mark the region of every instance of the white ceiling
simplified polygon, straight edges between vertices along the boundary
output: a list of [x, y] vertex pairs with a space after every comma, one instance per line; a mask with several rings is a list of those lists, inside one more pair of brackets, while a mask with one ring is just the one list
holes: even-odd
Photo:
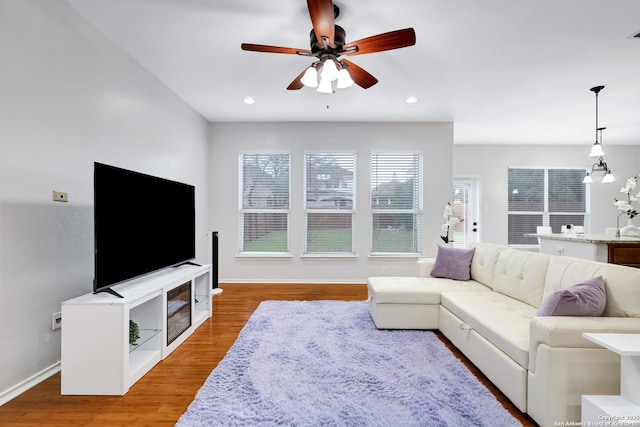
[[[599, 84], [606, 86], [599, 96], [599, 126], [606, 126], [604, 144], [640, 144], [640, 38], [629, 38], [640, 32], [640, 0], [337, 0], [342, 12], [336, 23], [346, 29], [348, 42], [381, 33], [408, 27], [415, 28], [417, 41], [413, 47], [348, 58], [378, 78], [379, 83], [368, 90], [355, 86], [327, 96], [306, 87], [294, 92], [285, 88], [314, 59], [300, 56], [241, 51], [242, 42], [308, 49], [311, 24], [305, 0], [66, 0], [71, 6], [209, 121], [454, 121], [455, 144], [591, 144], [595, 139], [595, 95], [588, 89]], [[416, 96], [420, 102], [411, 105], [405, 102], [408, 96]], [[249, 106], [241, 101], [247, 96], [255, 98], [255, 104]]]

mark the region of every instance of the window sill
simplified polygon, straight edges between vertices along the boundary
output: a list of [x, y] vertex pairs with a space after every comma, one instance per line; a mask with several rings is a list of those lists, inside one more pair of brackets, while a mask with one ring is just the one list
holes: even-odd
[[419, 253], [414, 253], [410, 254], [406, 253], [399, 254], [387, 253], [375, 253], [369, 255], [367, 259], [374, 260], [397, 259], [407, 259], [416, 260], [420, 258], [424, 257], [424, 255]]
[[303, 254], [300, 258], [307, 260], [343, 260], [348, 261], [357, 260], [358, 256], [354, 254]]
[[246, 260], [267, 259], [291, 259], [292, 255], [288, 253], [261, 253], [255, 252], [257, 253], [240, 253], [236, 255], [236, 259]]

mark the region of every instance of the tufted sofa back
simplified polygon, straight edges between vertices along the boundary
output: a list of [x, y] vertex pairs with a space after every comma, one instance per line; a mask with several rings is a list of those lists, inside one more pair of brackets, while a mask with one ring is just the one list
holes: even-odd
[[509, 248], [501, 245], [479, 242], [474, 245], [475, 249], [471, 264], [471, 278], [476, 281], [481, 283], [492, 288], [493, 275], [498, 257], [501, 250]]
[[471, 278], [488, 286], [497, 291], [538, 308], [541, 303], [545, 287], [545, 279], [548, 266], [551, 255], [530, 252], [513, 249], [506, 246], [489, 243], [480, 242], [475, 245], [475, 251], [471, 266]]
[[494, 273], [493, 282], [493, 289], [496, 291], [526, 303], [534, 307], [539, 307], [542, 301], [545, 287], [545, 280], [551, 255], [506, 248], [499, 253]]
[[590, 278], [603, 275], [607, 296], [607, 305], [603, 316], [614, 317], [640, 317], [640, 269], [618, 265], [568, 257], [544, 254], [513, 249], [506, 246], [489, 243], [480, 242], [475, 245], [475, 251], [471, 266], [471, 278], [501, 293], [526, 303], [536, 308], [540, 306], [544, 298], [556, 290], [569, 287]]

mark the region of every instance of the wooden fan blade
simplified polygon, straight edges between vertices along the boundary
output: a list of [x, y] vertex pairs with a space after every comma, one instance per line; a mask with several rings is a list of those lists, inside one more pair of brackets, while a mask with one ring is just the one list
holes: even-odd
[[307, 69], [306, 67], [290, 84], [287, 88], [287, 90], [298, 90], [302, 88], [304, 86], [301, 80], [305, 73]]
[[358, 85], [364, 89], [367, 89], [376, 84], [378, 81], [375, 77], [362, 68], [355, 64], [345, 59], [341, 59], [340, 62], [347, 65], [347, 70], [351, 76], [352, 80]]
[[263, 45], [243, 43], [241, 45], [242, 50], [250, 51], [271, 53], [290, 54], [297, 54], [306, 55], [311, 54], [311, 50], [294, 48]]
[[405, 28], [407, 29], [398, 30], [380, 34], [361, 39], [344, 45], [343, 51], [352, 48], [356, 49], [352, 52], [346, 52], [347, 55], [358, 55], [378, 52], [396, 49], [414, 45], [416, 42], [415, 32], [413, 28]]
[[334, 46], [335, 27], [334, 10], [332, 0], [307, 0], [308, 9], [316, 37], [319, 42], [323, 40], [323, 37], [328, 38], [328, 46]]

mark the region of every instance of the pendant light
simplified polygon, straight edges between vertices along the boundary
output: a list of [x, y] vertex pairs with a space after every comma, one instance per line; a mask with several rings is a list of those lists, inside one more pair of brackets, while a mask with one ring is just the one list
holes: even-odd
[[602, 131], [606, 129], [605, 127], [598, 127], [598, 95], [601, 90], [604, 89], [604, 86], [595, 86], [590, 89], [590, 91], [594, 92], [596, 100], [595, 105], [595, 128], [596, 136], [595, 143], [592, 145], [589, 157], [599, 157], [598, 162], [592, 165], [591, 172], [587, 172], [583, 180], [583, 183], [594, 183], [593, 174], [596, 172], [602, 172], [603, 176], [601, 180], [602, 183], [610, 183], [615, 181], [615, 178], [611, 171], [603, 160], [604, 152], [602, 148]]
[[598, 140], [598, 130], [599, 132], [598, 123], [598, 95], [601, 90], [604, 89], [604, 86], [597, 86], [590, 89], [590, 90], [595, 93], [595, 118], [596, 138], [595, 142], [592, 146], [591, 151], [589, 155], [591, 157], [597, 157], [604, 156], [604, 152], [602, 148], [602, 144]]

